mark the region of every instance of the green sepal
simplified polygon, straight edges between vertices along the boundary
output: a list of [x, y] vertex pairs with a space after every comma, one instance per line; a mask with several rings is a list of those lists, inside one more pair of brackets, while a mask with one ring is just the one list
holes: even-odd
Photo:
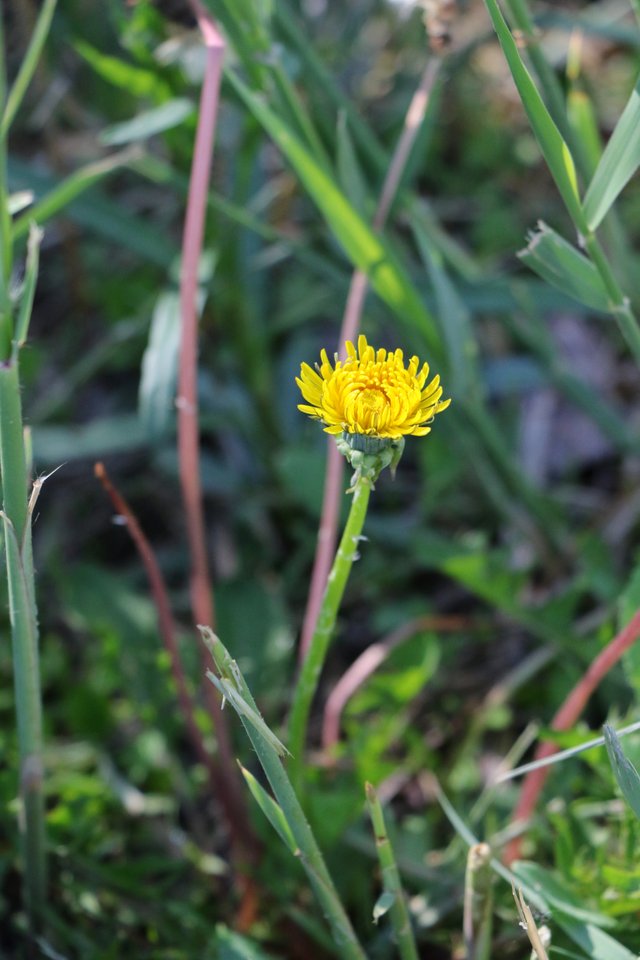
[[404, 436], [398, 439], [384, 438], [355, 433], [345, 432], [339, 437], [335, 437], [338, 449], [345, 457], [354, 470], [350, 490], [354, 489], [356, 483], [362, 477], [368, 479], [372, 484], [376, 482], [383, 469], [389, 466], [393, 477], [394, 476], [405, 446]]

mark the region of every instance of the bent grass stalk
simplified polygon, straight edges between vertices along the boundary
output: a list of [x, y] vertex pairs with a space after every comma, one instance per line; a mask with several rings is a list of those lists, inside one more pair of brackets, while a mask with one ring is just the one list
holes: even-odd
[[372, 481], [361, 475], [356, 482], [349, 514], [342, 538], [329, 576], [317, 622], [306, 657], [301, 667], [294, 692], [289, 724], [288, 746], [292, 756], [290, 762], [291, 779], [298, 791], [302, 784], [304, 752], [310, 709], [335, 625], [337, 615], [352, 565], [358, 554], [358, 547], [364, 524], [372, 486]]
[[297, 852], [330, 927], [341, 957], [345, 960], [366, 960], [366, 956], [347, 916], [316, 840], [280, 758], [285, 748], [265, 724], [239, 668], [217, 636], [208, 627], [200, 627], [203, 639], [212, 656], [219, 674], [208, 673], [209, 678], [223, 695], [229, 697], [229, 702], [237, 712], [270, 784], [297, 848]]

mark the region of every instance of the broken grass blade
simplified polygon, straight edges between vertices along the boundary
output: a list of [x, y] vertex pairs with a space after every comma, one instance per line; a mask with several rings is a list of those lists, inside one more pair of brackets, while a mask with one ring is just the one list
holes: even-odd
[[537, 229], [529, 235], [527, 247], [518, 254], [519, 258], [531, 269], [550, 284], [577, 301], [595, 310], [605, 313], [611, 313], [611, 302], [601, 276], [593, 263], [545, 223], [540, 221]]

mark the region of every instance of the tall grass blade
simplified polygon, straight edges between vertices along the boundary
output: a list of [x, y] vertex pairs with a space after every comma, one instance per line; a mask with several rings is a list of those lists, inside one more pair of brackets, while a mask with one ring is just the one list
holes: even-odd
[[582, 209], [578, 192], [575, 164], [569, 148], [548, 111], [520, 55], [517, 45], [501, 12], [496, 0], [485, 0], [494, 27], [533, 130], [547, 164], [569, 213], [576, 226], [581, 233], [586, 233], [588, 228]]
[[332, 177], [272, 109], [231, 71], [226, 75], [236, 91], [290, 162], [305, 188], [324, 216], [337, 239], [354, 265], [366, 273], [373, 289], [400, 317], [416, 324], [421, 330], [433, 353], [439, 352], [439, 340], [434, 321], [406, 272], [383, 241], [371, 229], [349, 203], [342, 192], [337, 188]]

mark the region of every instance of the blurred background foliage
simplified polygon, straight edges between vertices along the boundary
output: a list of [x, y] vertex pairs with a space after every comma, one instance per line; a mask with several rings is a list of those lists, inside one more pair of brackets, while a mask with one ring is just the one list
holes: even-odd
[[[591, 660], [638, 605], [638, 373], [612, 319], [554, 289], [517, 259], [539, 219], [573, 242], [574, 232], [537, 147], [481, 1], [467, 0], [448, 23], [452, 36], [384, 238], [400, 287], [382, 277], [367, 300], [363, 327], [372, 342], [429, 358], [454, 402], [426, 442], [409, 442], [395, 482], [384, 476], [377, 485], [360, 561], [354, 568], [313, 727], [315, 770], [309, 808], [320, 842], [372, 957], [393, 956], [388, 930], [370, 922], [377, 889], [374, 848], [362, 801], [364, 780], [381, 785], [425, 958], [462, 957], [461, 908], [466, 850], [438, 803], [433, 774], [475, 834], [498, 844], [518, 792], [515, 786], [489, 787], [492, 773], [530, 722], [546, 724]], [[259, 874], [268, 898], [250, 932], [231, 934], [237, 905], [227, 863], [227, 838], [203, 772], [190, 752], [141, 563], [93, 475], [93, 460], [103, 459], [151, 539], [170, 585], [185, 659], [195, 686], [199, 668], [188, 608], [185, 535], [177, 474], [174, 401], [178, 336], [178, 257], [203, 65], [202, 41], [186, 6], [178, 2], [60, 0], [46, 51], [10, 142], [10, 190], [33, 192], [33, 205], [14, 214], [24, 242], [31, 216], [46, 226], [35, 310], [21, 374], [37, 472], [60, 468], [46, 483], [35, 530], [42, 645], [55, 948], [68, 957], [324, 957], [332, 951], [295, 862], [252, 808], [265, 847]], [[286, 715], [321, 506], [326, 438], [296, 410], [298, 365], [335, 348], [354, 258], [369, 240], [349, 232], [360, 217], [369, 224], [409, 102], [430, 52], [420, 7], [377, 0], [208, 1], [229, 42], [201, 277], [200, 382], [203, 472], [219, 634], [237, 658], [267, 720], [277, 729]], [[603, 747], [557, 768], [527, 839], [528, 881], [542, 885], [554, 910], [552, 956], [629, 959], [639, 951], [637, 823], [618, 797]], [[606, 141], [635, 84], [640, 34], [627, 2], [534, 3], [543, 52], [565, 92], [587, 98]], [[1, 688], [0, 943], [9, 956], [22, 944], [14, 837], [16, 752], [11, 687]], [[414, 620], [417, 626], [344, 708], [341, 743], [324, 762], [319, 753], [322, 703], [347, 667], [367, 646]], [[596, 692], [584, 721], [589, 726], [635, 718], [640, 660], [633, 652]], [[621, 278], [636, 299], [639, 191], [632, 181], [617, 206]], [[498, 880], [492, 957], [529, 957], [506, 884]], [[4, 3], [10, 72], [16, 73], [38, 10], [34, 0]], [[296, 163], [273, 142], [289, 134], [304, 148]], [[253, 758], [234, 724], [238, 755], [250, 766]], [[3, 677], [11, 674], [9, 644], [0, 645]], [[556, 736], [563, 747], [576, 742], [576, 733]]]

